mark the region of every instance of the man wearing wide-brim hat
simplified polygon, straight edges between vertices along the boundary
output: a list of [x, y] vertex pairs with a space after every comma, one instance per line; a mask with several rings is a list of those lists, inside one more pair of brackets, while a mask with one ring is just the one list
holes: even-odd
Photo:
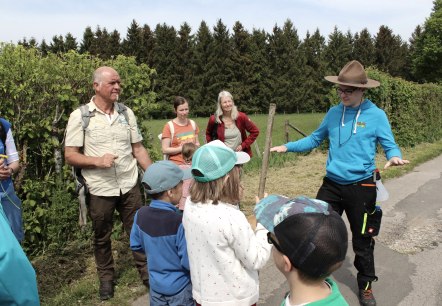
[[341, 100], [339, 104], [329, 110], [318, 129], [308, 136], [295, 142], [290, 142], [284, 145], [271, 148], [272, 152], [302, 152], [309, 151], [320, 145], [325, 138], [329, 139], [329, 149], [326, 167], [326, 175], [317, 195], [318, 199], [328, 202], [341, 215], [345, 211], [351, 227], [353, 248], [355, 255], [354, 265], [358, 271], [357, 278], [359, 290], [359, 300], [362, 305], [376, 305], [371, 286], [372, 282], [377, 280], [375, 272], [373, 251], [375, 242], [373, 236], [378, 235], [382, 213], [380, 209], [376, 207], [376, 200], [377, 194], [375, 165], [376, 147], [379, 142], [385, 153], [387, 160], [384, 169], [409, 163], [408, 159], [403, 161], [400, 150], [396, 143], [386, 114], [372, 102], [364, 97], [364, 90], [380, 86], [380, 82], [368, 78], [363, 66], [358, 61], [354, 60], [345, 65], [337, 76], [326, 76], [325, 79], [337, 85], [336, 90]]

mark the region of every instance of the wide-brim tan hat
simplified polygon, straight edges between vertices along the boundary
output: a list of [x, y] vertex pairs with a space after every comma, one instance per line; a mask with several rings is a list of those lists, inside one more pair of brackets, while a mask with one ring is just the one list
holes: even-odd
[[326, 80], [336, 84], [344, 85], [349, 86], [360, 88], [374, 88], [380, 86], [380, 82], [368, 78], [363, 66], [359, 61], [353, 60], [345, 65], [341, 70], [338, 76], [325, 76]]

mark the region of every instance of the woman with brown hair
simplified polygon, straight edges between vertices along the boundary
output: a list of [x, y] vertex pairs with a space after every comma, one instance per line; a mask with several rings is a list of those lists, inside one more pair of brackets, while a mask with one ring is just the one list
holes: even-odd
[[186, 164], [182, 156], [182, 144], [191, 142], [199, 146], [199, 142], [198, 137], [199, 129], [195, 122], [188, 118], [189, 110], [189, 105], [187, 100], [183, 97], [177, 96], [174, 100], [174, 109], [177, 117], [166, 123], [164, 127], [161, 135], [162, 151], [166, 158], [178, 165]]

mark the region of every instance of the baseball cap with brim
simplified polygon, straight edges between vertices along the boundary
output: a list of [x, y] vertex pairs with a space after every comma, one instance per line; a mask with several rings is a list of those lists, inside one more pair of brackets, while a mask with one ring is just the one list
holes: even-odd
[[345, 65], [341, 70], [338, 76], [325, 76], [326, 80], [336, 84], [354, 87], [361, 88], [372, 88], [380, 86], [380, 82], [368, 78], [363, 66], [359, 61], [353, 60]]
[[312, 277], [317, 278], [324, 277], [330, 274], [332, 268], [335, 264], [343, 261], [346, 255], [348, 244], [348, 236], [345, 224], [342, 219], [326, 202], [305, 197], [299, 197], [292, 199], [277, 195], [270, 195], [259, 202], [255, 208], [255, 214], [258, 222], [275, 235], [277, 242], [282, 253], [287, 256], [294, 267]]
[[148, 194], [155, 194], [169, 190], [175, 187], [183, 180], [188, 179], [192, 177], [190, 169], [181, 170], [175, 163], [167, 160], [163, 160], [154, 163], [147, 168], [143, 176], [142, 183], [144, 185], [145, 189]]
[[260, 202], [254, 207], [254, 212], [258, 222], [262, 224], [269, 232], [274, 232], [274, 227], [276, 226], [289, 216], [302, 213], [320, 213], [328, 215], [332, 210], [326, 202], [316, 199], [312, 199], [302, 196], [292, 199], [279, 195], [270, 195], [258, 201]]
[[215, 140], [202, 146], [198, 149], [195, 152], [192, 159], [192, 164], [191, 171], [194, 179], [199, 182], [210, 182], [222, 177], [232, 170], [235, 165], [244, 164], [250, 160], [250, 156], [245, 152], [235, 152], [224, 144], [221, 140]]
[[[236, 164], [243, 164], [248, 162], [249, 160], [250, 162], [250, 155], [247, 153], [243, 151], [237, 152], [234, 151], [235, 155], [236, 153], [237, 159]], [[210, 142], [205, 145], [211, 146], [214, 146], [226, 148], [229, 148], [225, 143], [219, 140], [214, 140]]]

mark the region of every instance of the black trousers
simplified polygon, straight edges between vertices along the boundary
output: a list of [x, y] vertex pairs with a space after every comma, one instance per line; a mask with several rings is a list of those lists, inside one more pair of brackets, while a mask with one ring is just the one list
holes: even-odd
[[374, 248], [375, 242], [373, 237], [365, 237], [362, 233], [364, 215], [365, 211], [370, 213], [374, 211], [376, 203], [376, 186], [371, 177], [367, 179], [353, 184], [343, 185], [336, 183], [325, 177], [323, 183], [318, 192], [317, 199], [323, 200], [331, 205], [335, 211], [341, 215], [345, 211], [350, 224], [352, 235], [352, 241], [353, 249], [355, 254], [354, 265], [358, 272], [357, 279], [359, 289], [371, 289], [371, 282], [378, 280], [375, 274], [374, 257]]

